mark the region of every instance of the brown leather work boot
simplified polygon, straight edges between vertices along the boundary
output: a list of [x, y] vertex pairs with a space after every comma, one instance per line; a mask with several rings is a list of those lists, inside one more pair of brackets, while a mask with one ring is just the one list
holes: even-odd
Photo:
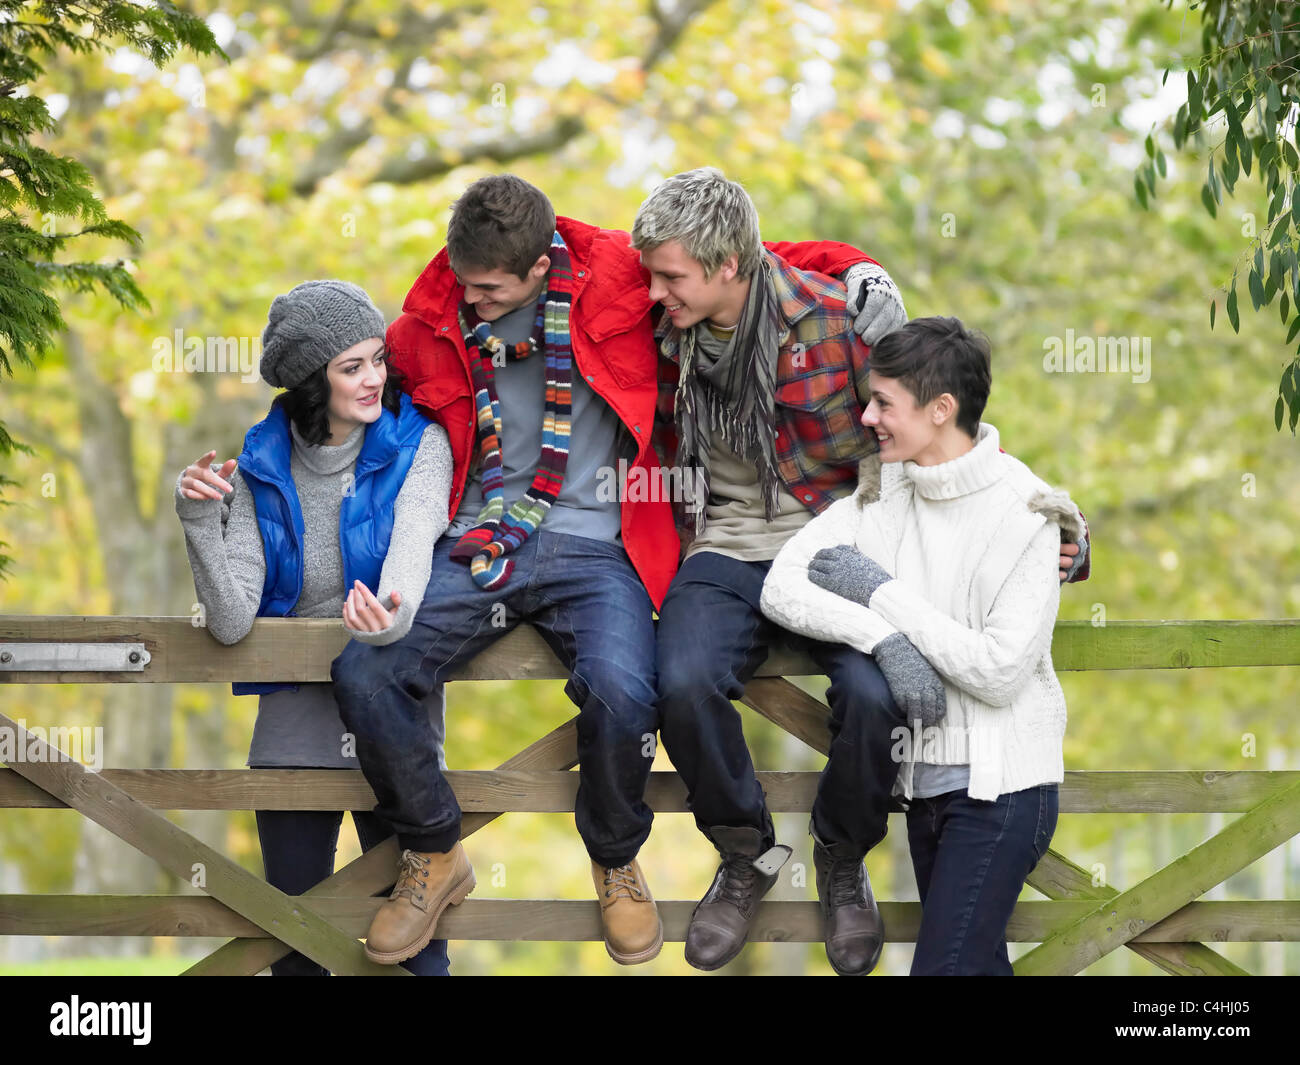
[[392, 893], [375, 914], [367, 934], [365, 952], [368, 959], [381, 964], [397, 964], [412, 957], [424, 948], [432, 938], [438, 919], [446, 907], [461, 903], [476, 885], [474, 872], [461, 845], [458, 841], [450, 852], [418, 852], [407, 849], [402, 852], [397, 882]]
[[776, 882], [778, 872], [792, 854], [791, 847], [777, 844], [765, 849], [762, 832], [753, 827], [714, 827], [709, 834], [722, 858], [712, 885], [692, 913], [686, 936], [684, 953], [686, 961], [695, 968], [706, 971], [719, 969], [735, 958], [743, 948], [762, 899]]
[[630, 965], [649, 961], [659, 954], [663, 941], [662, 926], [655, 903], [637, 861], [608, 869], [592, 861], [592, 874], [600, 906], [605, 945], [611, 958], [619, 964]]
[[817, 892], [824, 922], [824, 942], [828, 960], [836, 973], [845, 976], [869, 974], [877, 965], [883, 949], [884, 927], [863, 861], [863, 853], [848, 844], [824, 844], [813, 831]]

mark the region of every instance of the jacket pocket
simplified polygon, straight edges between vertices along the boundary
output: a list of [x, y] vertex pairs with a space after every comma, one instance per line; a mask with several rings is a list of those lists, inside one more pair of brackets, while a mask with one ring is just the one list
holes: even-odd
[[607, 319], [605, 328], [594, 329], [586, 322], [578, 329], [585, 341], [583, 355], [586, 366], [596, 361], [606, 368], [620, 387], [642, 386], [657, 380], [657, 348], [648, 320], [644, 315], [631, 321], [624, 315], [617, 328], [609, 329]]
[[775, 389], [775, 400], [779, 404], [801, 410], [820, 410], [829, 404], [837, 402], [844, 403], [850, 399], [846, 392], [849, 374], [846, 368], [833, 366], [816, 368], [778, 384]]
[[870, 449], [865, 429], [860, 425], [861, 411], [851, 386], [848, 370], [842, 367], [816, 369], [781, 383], [775, 390], [777, 426], [786, 430], [789, 440], [797, 442], [798, 450], [811, 462], [838, 467], [857, 463]]

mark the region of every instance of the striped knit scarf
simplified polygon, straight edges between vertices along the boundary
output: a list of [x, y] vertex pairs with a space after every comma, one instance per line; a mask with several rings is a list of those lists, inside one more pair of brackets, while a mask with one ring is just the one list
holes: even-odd
[[[472, 580], [484, 590], [496, 590], [507, 581], [515, 565], [509, 557], [540, 525], [560, 492], [567, 462], [571, 427], [571, 350], [569, 316], [573, 290], [571, 260], [564, 241], [556, 231], [548, 253], [551, 263], [546, 286], [538, 301], [534, 337], [511, 348], [491, 333], [491, 323], [481, 321], [471, 306], [461, 303], [460, 320], [475, 386], [482, 487], [486, 504], [476, 519], [477, 524], [457, 540], [450, 557], [469, 563]], [[496, 388], [493, 356], [502, 353], [513, 359], [525, 358], [544, 346], [547, 378], [541, 457], [532, 482], [525, 495], [506, 510], [501, 445], [501, 412]]]

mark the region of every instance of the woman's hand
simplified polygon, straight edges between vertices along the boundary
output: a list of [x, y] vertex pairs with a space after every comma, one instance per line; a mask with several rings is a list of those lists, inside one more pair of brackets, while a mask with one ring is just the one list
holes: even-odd
[[887, 571], [872, 559], [860, 553], [852, 543], [820, 549], [809, 562], [807, 573], [811, 582], [848, 600], [869, 607], [871, 597], [879, 587], [893, 579]]
[[237, 460], [231, 459], [225, 461], [218, 472], [214, 472], [210, 465], [216, 454], [214, 449], [200, 457], [196, 462], [185, 469], [180, 484], [182, 495], [193, 500], [213, 499], [221, 500], [225, 494], [233, 491], [233, 487], [225, 478], [229, 477], [237, 465]]
[[363, 583], [355, 579], [353, 587], [349, 592], [344, 602], [342, 614], [346, 626], [356, 631], [371, 632], [381, 632], [391, 627], [402, 600], [401, 593], [396, 590], [390, 593], [392, 608], [385, 608]]

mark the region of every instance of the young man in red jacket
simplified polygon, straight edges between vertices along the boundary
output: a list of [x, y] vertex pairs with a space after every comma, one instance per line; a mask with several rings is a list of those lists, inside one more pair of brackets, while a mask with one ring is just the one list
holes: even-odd
[[[804, 647], [829, 678], [831, 749], [813, 810], [814, 857], [829, 961], [840, 974], [867, 974], [878, 961], [884, 933], [862, 858], [884, 836], [898, 765], [893, 761], [894, 729], [906, 726], [918, 701], [943, 697], [942, 682], [906, 638], [872, 657], [850, 647], [796, 637], [765, 617], [759, 607], [763, 581], [780, 548], [819, 512], [857, 487], [860, 463], [879, 448], [860, 420], [869, 398], [869, 346], [856, 334], [845, 284], [806, 269], [760, 241], [757, 211], [745, 190], [712, 167], [675, 175], [654, 189], [637, 214], [631, 238], [651, 276], [650, 296], [666, 308], [659, 327], [663, 365], [659, 422], [660, 448], [683, 482], [704, 485], [705, 505], [695, 509], [686, 556], [661, 607], [657, 634], [661, 735], [667, 752], [685, 783], [696, 823], [722, 858], [712, 885], [692, 915], [684, 946], [687, 962], [705, 971], [723, 967], [742, 950], [757, 909], [792, 850], [776, 843], [774, 829], [733, 704], [777, 640]], [[1076, 548], [1063, 549], [1062, 566], [1072, 566]]]
[[[397, 963], [419, 951], [432, 936], [442, 909], [463, 899], [475, 884], [460, 842], [460, 809], [440, 770], [420, 700], [430, 689], [521, 621], [531, 621], [572, 674], [566, 692], [578, 707], [579, 784], [574, 819], [589, 854], [609, 954], [623, 965], [649, 961], [661, 948], [663, 926], [635, 856], [651, 828], [652, 813], [643, 800], [657, 727], [654, 610], [660, 605], [679, 563], [680, 545], [670, 504], [660, 493], [629, 492], [611, 481], [624, 461], [630, 477], [653, 475], [659, 463], [651, 442], [656, 406], [658, 361], [645, 274], [626, 234], [556, 216], [544, 193], [515, 176], [499, 175], [477, 180], [455, 204], [446, 247], [427, 265], [386, 336], [392, 364], [415, 401], [446, 428], [453, 452], [452, 525], [435, 550], [431, 579], [408, 638], [383, 647], [351, 642], [331, 670], [344, 723], [356, 737], [358, 760], [379, 801], [375, 811], [393, 824], [403, 850], [398, 883], [369, 928], [367, 955], [382, 963]], [[905, 321], [884, 271], [844, 244], [780, 246], [809, 267], [836, 272], [862, 262], [863, 325], [886, 329]], [[371, 604], [374, 625], [383, 626], [383, 605]]]

